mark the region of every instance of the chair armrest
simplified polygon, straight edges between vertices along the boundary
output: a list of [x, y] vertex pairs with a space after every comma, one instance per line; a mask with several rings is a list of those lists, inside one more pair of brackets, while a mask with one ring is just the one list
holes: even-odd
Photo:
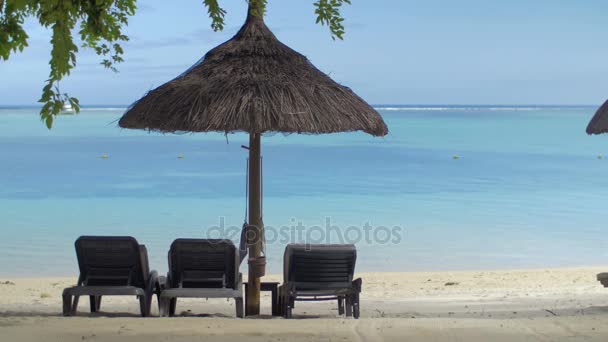
[[144, 276], [148, 275], [150, 273], [150, 269], [149, 264], [148, 255], [146, 246], [142, 244], [143, 245], [139, 245], [140, 259], [142, 270]]
[[158, 278], [158, 282], [161, 290], [165, 289], [167, 286], [167, 277], [165, 276], [159, 276]]
[[353, 280], [352, 285], [353, 283], [353, 288], [355, 289], [357, 293], [360, 293], [362, 288], [362, 279], [360, 278], [356, 278], [358, 279]]
[[163, 284], [162, 285], [161, 283], [163, 291], [165, 289], [169, 289], [173, 287], [172, 283], [171, 274], [169, 271], [166, 276]]
[[84, 277], [82, 273], [81, 273], [78, 278], [76, 286], [81, 286], [85, 284], [83, 284], [84, 282]]
[[159, 281], [159, 279], [157, 271], [152, 270], [149, 274], [146, 292], [147, 295], [151, 295], [155, 293], [160, 295], [160, 289], [161, 289]]
[[604, 287], [608, 287], [608, 273], [599, 273], [596, 278]]
[[295, 293], [295, 284], [292, 282], [286, 282], [278, 286], [278, 291], [280, 295], [291, 295]]

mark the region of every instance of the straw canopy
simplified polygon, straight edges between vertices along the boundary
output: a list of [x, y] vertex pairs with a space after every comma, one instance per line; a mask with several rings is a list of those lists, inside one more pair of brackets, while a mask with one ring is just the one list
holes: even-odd
[[594, 116], [589, 123], [586, 129], [587, 134], [597, 134], [608, 133], [608, 99], [596, 112]]
[[120, 127], [150, 130], [164, 132], [207, 132], [212, 131], [228, 133], [239, 131], [254, 133], [276, 132], [314, 134], [356, 131], [363, 131], [374, 136], [384, 136], [389, 132], [379, 113], [349, 89], [337, 83], [310, 63], [307, 58], [280, 42], [264, 23], [262, 17], [249, 14], [244, 25], [233, 38], [208, 52], [204, 58], [181, 75], [150, 92], [131, 106], [119, 121]]

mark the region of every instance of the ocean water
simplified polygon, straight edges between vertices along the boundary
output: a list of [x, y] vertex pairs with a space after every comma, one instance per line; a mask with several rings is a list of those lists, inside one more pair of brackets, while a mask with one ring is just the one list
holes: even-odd
[[[376, 106], [389, 126], [390, 134], [382, 139], [355, 133], [317, 136], [276, 134], [263, 137], [264, 177], [264, 219], [268, 233], [267, 254], [270, 272], [280, 272], [285, 242], [297, 240], [322, 241], [329, 225], [331, 242], [356, 241], [359, 250], [358, 271], [399, 271], [520, 268], [608, 264], [608, 231], [605, 218], [608, 201], [608, 136], [586, 136], [584, 129], [595, 107], [413, 106]], [[240, 134], [160, 134], [118, 129], [117, 122], [124, 108], [85, 108], [80, 115], [60, 117], [50, 132], [40, 121], [34, 108], [5, 108], [0, 110], [0, 276], [74, 275], [77, 270], [73, 242], [80, 234], [132, 235], [148, 246], [152, 267], [166, 272], [166, 254], [172, 240], [178, 237], [205, 237], [219, 232], [217, 226], [223, 225], [226, 236], [234, 238], [245, 216], [245, 172], [247, 136]]]

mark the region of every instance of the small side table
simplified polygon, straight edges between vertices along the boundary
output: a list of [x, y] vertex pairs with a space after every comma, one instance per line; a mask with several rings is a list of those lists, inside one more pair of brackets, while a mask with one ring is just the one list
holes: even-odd
[[[278, 288], [279, 282], [261, 282], [261, 291], [266, 292], [271, 292], [271, 300], [272, 316], [279, 316], [278, 299]], [[244, 282], [245, 288], [245, 305], [247, 308], [248, 298], [248, 282]]]

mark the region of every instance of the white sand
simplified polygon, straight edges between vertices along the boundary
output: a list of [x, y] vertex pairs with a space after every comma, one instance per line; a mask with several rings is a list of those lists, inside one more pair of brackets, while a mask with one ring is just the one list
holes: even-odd
[[[430, 341], [608, 341], [608, 290], [595, 280], [596, 273], [608, 271], [608, 267], [510, 271], [421, 272], [409, 273], [366, 273], [357, 275], [364, 279], [362, 298], [362, 318], [357, 320], [338, 317], [335, 303], [298, 303], [294, 312], [295, 319], [269, 318], [270, 305], [268, 297], [263, 297], [263, 317], [256, 319], [234, 319], [234, 303], [223, 300], [179, 300], [177, 312], [186, 317], [168, 318], [138, 318], [138, 301], [129, 297], [104, 297], [101, 314], [88, 313], [88, 299], [81, 299], [78, 317], [61, 318], [61, 290], [76, 280], [63, 278], [25, 279], [0, 278], [0, 283], [10, 280], [10, 284], [0, 284], [0, 341], [156, 341], [184, 341], [188, 340], [231, 341], [247, 336], [253, 341], [316, 341], [320, 340], [333, 341], [419, 340]], [[278, 277], [268, 277], [264, 280], [278, 280]]]

